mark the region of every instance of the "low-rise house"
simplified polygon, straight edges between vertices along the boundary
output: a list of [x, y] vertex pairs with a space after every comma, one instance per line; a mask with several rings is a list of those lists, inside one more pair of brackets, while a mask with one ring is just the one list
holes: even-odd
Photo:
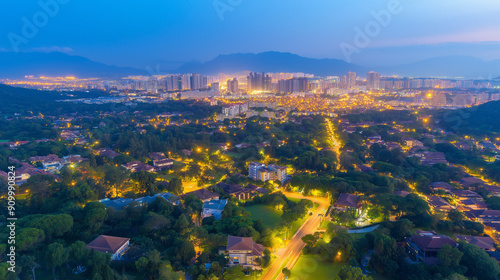
[[105, 157], [112, 158], [112, 159], [117, 156], [121, 155], [122, 154], [118, 153], [111, 149], [103, 148], [101, 148], [97, 150], [96, 151], [97, 154]]
[[229, 266], [237, 265], [241, 265], [245, 268], [248, 267], [254, 269], [260, 268], [258, 264], [257, 259], [263, 256], [264, 247], [254, 241], [253, 241], [252, 237], [246, 237], [228, 236], [228, 240], [227, 245], [225, 252], [228, 256], [229, 262]]
[[446, 201], [446, 200], [441, 197], [437, 196], [427, 196], [427, 199], [429, 204], [434, 210], [439, 211], [447, 211], [455, 208]]
[[115, 237], [113, 236], [100, 235], [86, 246], [87, 249], [92, 250], [98, 251], [98, 252], [111, 254], [111, 260], [120, 260], [125, 252], [128, 248], [130, 244], [130, 239], [128, 238]]
[[155, 170], [155, 168], [153, 166], [143, 163], [139, 161], [134, 161], [123, 165], [122, 166], [128, 170], [129, 170], [132, 172], [146, 171], [147, 172], [154, 172]]
[[488, 191], [490, 196], [500, 196], [500, 188], [499, 186], [489, 185], [485, 185], [484, 188]]
[[488, 209], [488, 208], [487, 204], [482, 201], [477, 200], [473, 199], [467, 199], [460, 201], [460, 203], [463, 206], [473, 210], [484, 210]]
[[224, 199], [220, 200], [213, 200], [205, 202], [204, 201], [202, 212], [202, 219], [205, 218], [213, 216], [215, 219], [220, 220], [222, 219], [222, 213], [227, 203], [227, 199]]
[[239, 200], [245, 200], [250, 199], [251, 194], [251, 190], [236, 184], [230, 184], [222, 183], [222, 182], [217, 184], [217, 186], [221, 187], [226, 194], [230, 196], [232, 196]]
[[17, 168], [15, 174], [15, 181], [17, 186], [21, 185], [27, 181], [30, 177], [37, 175], [52, 175], [52, 174], [46, 171], [39, 169], [36, 168], [27, 163], [23, 163], [21, 167]]
[[34, 164], [38, 162], [42, 164], [44, 172], [45, 171], [50, 172], [54, 172], [58, 171], [62, 168], [63, 164], [63, 160], [58, 157], [58, 156], [54, 154], [49, 154], [51, 155], [43, 156], [38, 156], [32, 157], [28, 160]]
[[449, 193], [452, 190], [454, 190], [454, 187], [447, 183], [443, 182], [432, 182], [429, 187], [432, 191], [436, 192], [437, 191], [442, 190]]
[[105, 198], [98, 201], [105, 205], [105, 207], [109, 208], [111, 207], [117, 210], [121, 210], [134, 200], [135, 199], [127, 198], [117, 198], [112, 200], [108, 198]]
[[406, 238], [405, 245], [408, 255], [411, 260], [418, 262], [423, 262], [427, 264], [438, 264], [437, 253], [441, 247], [447, 244], [457, 248], [458, 244], [447, 236], [443, 235], [438, 235], [433, 231], [421, 231], [417, 230], [416, 235]]
[[472, 187], [480, 185], [486, 184], [486, 182], [478, 178], [474, 177], [465, 177], [460, 180], [460, 184], [466, 187]]
[[464, 236], [458, 235], [455, 237], [459, 240], [466, 241], [467, 243], [475, 245], [482, 249], [486, 251], [495, 251], [495, 242], [491, 237], [483, 236]]
[[193, 194], [194, 195], [198, 198], [204, 202], [212, 200], [218, 200], [220, 196], [219, 195], [219, 194], [209, 191], [208, 189], [203, 188], [198, 190], [186, 193], [182, 195], [181, 196], [182, 199], [184, 199], [189, 195]]
[[360, 200], [360, 196], [351, 194], [343, 193], [341, 193], [337, 201], [333, 206], [333, 208], [338, 209], [336, 210], [347, 211], [352, 210], [356, 211], [360, 210], [361, 206]]
[[253, 195], [256, 195], [263, 194], [267, 194], [268, 192], [267, 190], [261, 187], [256, 186], [252, 184], [248, 184], [245, 189], [248, 189], [253, 197]]
[[420, 159], [422, 165], [428, 166], [432, 166], [436, 164], [443, 164], [450, 165], [450, 164], [446, 159], [445, 155], [441, 152], [436, 152], [422, 151], [424, 152], [415, 153], [414, 156]]
[[66, 165], [77, 164], [83, 161], [87, 160], [89, 160], [80, 156], [82, 155], [71, 155], [63, 157], [63, 164]]
[[154, 166], [156, 170], [161, 171], [159, 170], [164, 170], [172, 167], [174, 163], [174, 161], [170, 159], [166, 158], [163, 159], [153, 160], [153, 166]]
[[460, 200], [472, 199], [481, 201], [485, 200], [480, 195], [475, 192], [468, 190], [453, 190], [449, 193], [457, 199]]
[[404, 191], [396, 191], [392, 194], [400, 196], [405, 197], [410, 194], [410, 192]]

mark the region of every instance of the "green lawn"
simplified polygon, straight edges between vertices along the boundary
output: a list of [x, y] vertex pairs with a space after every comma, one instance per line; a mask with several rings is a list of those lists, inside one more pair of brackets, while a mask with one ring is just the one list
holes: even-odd
[[324, 262], [311, 255], [306, 256], [302, 255], [297, 262], [293, 268], [291, 272], [291, 278], [298, 279], [331, 279], [338, 274], [341, 268], [345, 263], [334, 263]]
[[277, 210], [270, 206], [258, 204], [256, 205], [252, 205], [244, 208], [252, 214], [252, 218], [257, 219], [262, 219], [262, 221], [265, 227], [274, 228], [278, 226], [282, 220], [281, 218], [282, 212], [281, 210]]
[[[314, 256], [310, 255], [302, 255], [297, 262], [293, 268], [291, 272], [291, 278], [296, 279], [315, 279], [319, 280], [326, 279], [333, 279], [339, 272], [342, 266], [347, 264], [345, 263], [335, 263], [325, 262], [320, 260]], [[376, 274], [370, 274], [373, 280], [386, 280], [389, 278]]]

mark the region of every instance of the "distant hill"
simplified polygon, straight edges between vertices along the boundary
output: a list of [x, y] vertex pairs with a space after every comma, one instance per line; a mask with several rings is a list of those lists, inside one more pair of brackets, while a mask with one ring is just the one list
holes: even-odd
[[56, 77], [75, 76], [80, 78], [103, 77], [120, 77], [130, 75], [147, 75], [146, 70], [142, 71], [134, 68], [112, 66], [92, 61], [86, 58], [79, 56], [73, 56], [58, 52], [45, 53], [37, 52], [21, 52], [17, 53], [11, 52], [0, 52], [0, 78], [21, 78], [27, 75]]
[[[246, 71], [263, 72], [301, 72], [313, 74], [318, 76], [345, 75], [350, 71], [354, 71], [360, 76], [364, 77], [368, 71], [374, 70], [384, 75], [394, 75], [412, 77], [462, 77], [480, 79], [491, 79], [500, 75], [500, 60], [491, 61], [487, 62], [477, 58], [464, 56], [453, 56], [432, 58], [409, 64], [387, 67], [372, 67], [353, 64], [337, 59], [316, 59], [303, 57], [295, 54], [283, 52], [265, 52], [261, 53], [241, 53], [218, 56], [212, 60], [204, 63], [198, 62], [187, 63], [170, 73], [198, 73], [208, 75], [215, 75], [221, 73], [234, 73]], [[148, 75], [148, 71], [133, 68], [112, 66], [93, 61], [80, 56], [73, 56], [56, 52], [48, 53], [26, 52], [15, 53], [11, 52], [0, 52], [0, 78], [21, 78], [27, 75], [42, 76], [75, 76], [81, 78], [99, 77], [108, 78], [124, 77], [130, 75]]]
[[209, 75], [215, 75], [219, 73], [234, 73], [247, 70], [257, 72], [303, 72], [322, 76], [333, 75], [345, 75], [350, 71], [365, 73], [368, 69], [358, 65], [348, 63], [342, 60], [334, 59], [315, 59], [303, 57], [294, 54], [281, 52], [265, 52], [257, 54], [249, 53], [241, 53], [226, 55], [219, 55], [214, 59], [205, 63], [194, 62], [185, 64], [175, 71], [179, 73], [192, 73], [194, 72]]

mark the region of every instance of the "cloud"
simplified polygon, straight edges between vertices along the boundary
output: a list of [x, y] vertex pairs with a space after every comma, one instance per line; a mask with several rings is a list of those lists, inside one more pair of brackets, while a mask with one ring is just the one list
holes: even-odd
[[73, 49], [69, 47], [62, 47], [56, 46], [53, 46], [49, 47], [44, 47], [34, 48], [31, 50], [38, 52], [54, 52], [69, 53], [73, 52]]

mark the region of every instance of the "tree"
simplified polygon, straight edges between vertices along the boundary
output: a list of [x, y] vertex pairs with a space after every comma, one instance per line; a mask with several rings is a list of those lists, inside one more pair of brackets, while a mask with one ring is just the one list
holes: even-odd
[[286, 267], [282, 269], [282, 272], [287, 280], [288, 276], [289, 278], [291, 274], [291, 271], [287, 268]]
[[147, 267], [149, 263], [149, 261], [146, 257], [142, 256], [137, 260], [135, 262], [135, 266], [138, 272], [143, 272]]
[[167, 186], [168, 191], [176, 195], [182, 194], [184, 190], [183, 188], [183, 184], [181, 179], [177, 177], [173, 177], [170, 181], [168, 187]]
[[106, 207], [102, 203], [98, 202], [91, 202], [86, 204], [86, 205], [83, 209], [84, 214], [83, 227], [91, 233], [95, 233], [100, 229], [104, 222], [108, 218]]
[[144, 193], [150, 196], [158, 192], [158, 189], [156, 183], [156, 175], [152, 173], [144, 171], [138, 171], [140, 172], [136, 172], [131, 175], [131, 179], [135, 181], [138, 185], [139, 187], [139, 191]]
[[31, 270], [33, 276], [33, 280], [36, 280], [36, 277], [35, 270], [40, 267], [40, 266], [36, 260], [36, 259], [34, 256], [30, 255], [22, 255], [20, 259], [21, 264]]
[[18, 231], [18, 233], [16, 239], [16, 245], [18, 250], [22, 252], [23, 251], [27, 251], [31, 249], [35, 245], [45, 240], [45, 235], [43, 230], [35, 228], [23, 228]]
[[455, 248], [448, 244], [445, 244], [439, 249], [438, 254], [438, 259], [441, 266], [448, 267], [456, 267], [458, 266], [463, 255], [463, 253], [457, 248]]
[[115, 194], [116, 196], [118, 193], [118, 187], [121, 186], [126, 179], [128, 175], [127, 171], [124, 168], [120, 167], [116, 167], [111, 165], [107, 165], [105, 169], [104, 180], [105, 185], [109, 187], [114, 188]]
[[237, 265], [236, 265], [225, 269], [224, 273], [223, 274], [223, 280], [238, 280], [245, 279], [245, 274], [244, 274], [241, 266]]
[[272, 202], [273, 207], [278, 208], [276, 209], [280, 209], [280, 207], [284, 207], [282, 206], [286, 204], [286, 203], [285, 199], [281, 196], [275, 196]]
[[465, 216], [461, 211], [454, 209], [448, 212], [448, 218], [454, 223], [462, 222], [465, 218]]
[[392, 227], [390, 231], [392, 237], [394, 237], [397, 241], [401, 241], [406, 237], [411, 235], [411, 230], [414, 226], [412, 222], [407, 219], [400, 219], [399, 221], [392, 223]]
[[86, 246], [85, 242], [79, 240], [79, 241], [74, 242], [69, 248], [69, 258], [75, 262], [77, 263], [81, 263], [85, 260], [86, 260], [90, 252], [90, 250], [86, 248]]
[[365, 276], [362, 271], [359, 267], [353, 267], [348, 265], [344, 265], [341, 269], [338, 274], [334, 279], [337, 280], [371, 280], [372, 278], [368, 276]]
[[319, 235], [315, 233], [314, 235], [312, 234], [308, 234], [302, 237], [302, 241], [307, 245], [311, 247], [313, 247], [319, 239]]
[[38, 228], [43, 230], [45, 234], [45, 237], [49, 240], [54, 236], [58, 237], [71, 230], [73, 223], [73, 217], [67, 214], [60, 214], [56, 215], [44, 215], [34, 219], [29, 223], [29, 227]]
[[169, 219], [162, 215], [154, 213], [155, 212], [151, 212], [147, 214], [146, 219], [142, 227], [146, 232], [148, 232], [160, 230], [166, 228], [166, 229], [170, 228], [171, 223]]
[[478, 279], [492, 280], [497, 279], [500, 275], [500, 268], [498, 265], [497, 261], [490, 257], [485, 251], [474, 245], [469, 244], [465, 242], [461, 242], [459, 247], [463, 255], [460, 261], [460, 265], [463, 265], [468, 268], [467, 276], [474, 277]]
[[185, 278], [182, 272], [176, 272], [172, 269], [171, 265], [167, 262], [163, 262], [160, 264], [159, 271], [159, 280], [178, 280], [183, 279]]
[[60, 266], [66, 262], [68, 258], [68, 251], [64, 248], [62, 244], [55, 242], [48, 245], [46, 250], [45, 259], [48, 265], [52, 267], [53, 275], [54, 279], [56, 279], [55, 272], [55, 268]]

